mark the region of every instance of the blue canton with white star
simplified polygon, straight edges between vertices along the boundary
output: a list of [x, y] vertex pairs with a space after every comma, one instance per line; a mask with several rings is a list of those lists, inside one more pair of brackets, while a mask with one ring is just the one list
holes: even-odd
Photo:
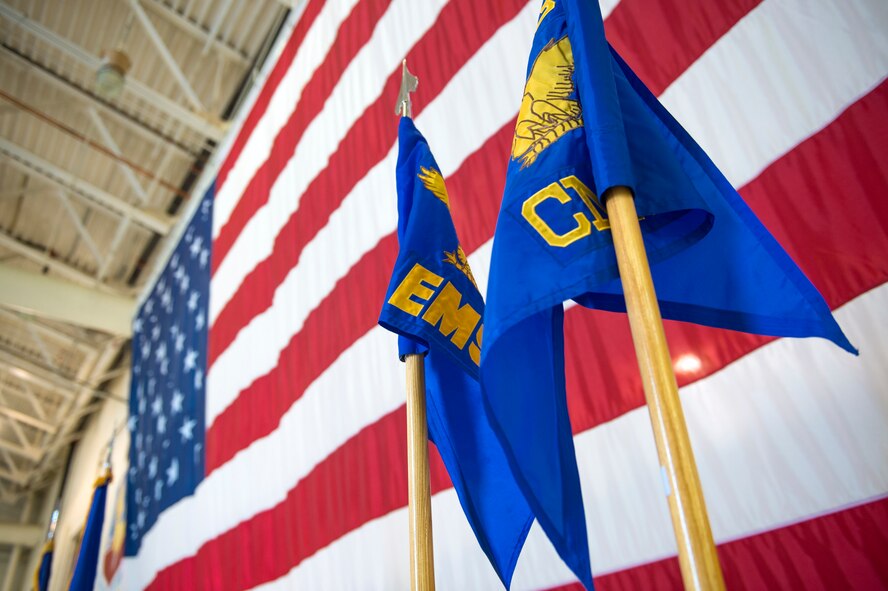
[[138, 553], [142, 538], [151, 528], [161, 512], [184, 497], [191, 495], [204, 476], [205, 384], [207, 356], [208, 309], [213, 190], [212, 186], [207, 192], [148, 297], [139, 310], [133, 325], [131, 390], [128, 428], [130, 434], [129, 469], [127, 477], [127, 533], [124, 555], [133, 556]]

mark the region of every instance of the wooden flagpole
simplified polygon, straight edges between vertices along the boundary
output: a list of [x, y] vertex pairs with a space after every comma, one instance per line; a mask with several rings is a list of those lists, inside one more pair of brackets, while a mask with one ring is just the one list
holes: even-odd
[[[435, 591], [430, 484], [424, 366], [424, 355], [410, 354], [405, 356], [407, 378], [407, 402], [408, 506], [411, 583], [411, 591]], [[402, 78], [396, 111], [402, 117], [411, 117], [411, 103], [409, 93], [416, 89], [419, 80], [408, 72], [405, 59], [402, 63]]]
[[424, 357], [419, 354], [406, 355], [407, 381], [407, 427], [408, 449], [408, 508], [411, 576], [411, 590], [416, 591], [434, 591], [435, 587], [430, 491], [430, 479], [425, 397], [424, 368]]
[[678, 390], [638, 220], [633, 195], [627, 187], [614, 187], [605, 194], [605, 203], [611, 227], [633, 340], [653, 429], [673, 525], [684, 586], [689, 590], [724, 590], [725, 586], [683, 413], [678, 394]]

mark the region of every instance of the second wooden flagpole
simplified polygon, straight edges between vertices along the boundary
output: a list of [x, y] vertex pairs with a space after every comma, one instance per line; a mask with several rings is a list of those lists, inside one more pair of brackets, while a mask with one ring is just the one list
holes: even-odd
[[424, 374], [424, 357], [418, 354], [406, 355], [407, 391], [408, 495], [408, 509], [411, 577], [411, 590], [416, 591], [431, 591], [435, 589], [429, 466]]
[[677, 544], [680, 566], [685, 588], [689, 590], [723, 590], [725, 586], [683, 413], [678, 394], [678, 389], [667, 344], [632, 194], [627, 187], [615, 187], [607, 192], [604, 199], [611, 227], [633, 340], [655, 438]]
[[[427, 421], [425, 389], [424, 356], [420, 354], [409, 354], [405, 357], [407, 394], [406, 399], [407, 423], [408, 507], [410, 562], [411, 591], [435, 591], [433, 546]], [[407, 69], [406, 58], [402, 63], [402, 78], [396, 110], [401, 117], [411, 117], [410, 93], [416, 89], [418, 81]]]

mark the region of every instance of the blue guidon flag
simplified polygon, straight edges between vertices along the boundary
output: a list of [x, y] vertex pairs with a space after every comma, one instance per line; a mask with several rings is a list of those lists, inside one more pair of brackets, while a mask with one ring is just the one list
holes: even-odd
[[592, 587], [586, 527], [565, 392], [562, 302], [571, 299], [590, 309], [626, 311], [603, 195], [614, 186], [627, 186], [633, 193], [663, 317], [770, 336], [825, 337], [848, 351], [854, 351], [819, 293], [760, 222], [703, 151], [664, 108], [606, 42], [599, 8], [588, 0], [544, 0], [527, 67], [526, 84], [515, 129], [504, 194], [493, 245], [485, 322], [486, 332], [481, 367], [482, 384], [491, 419], [531, 509], [564, 561], [587, 587]]
[[107, 497], [107, 489], [112, 477], [110, 467], [106, 467], [103, 474], [94, 482], [94, 487], [86, 522], [84, 526], [76, 563], [69, 587], [69, 591], [93, 591], [95, 584], [98, 567], [100, 548]]
[[128, 524], [124, 552], [127, 557], [138, 554], [143, 535], [148, 532], [162, 511], [193, 492], [204, 476], [204, 427], [210, 261], [213, 190], [212, 186], [206, 193], [153, 289], [140, 308], [134, 321], [132, 377], [129, 418], [130, 446], [126, 509]]
[[400, 120], [397, 170], [399, 251], [379, 321], [382, 326], [399, 334], [399, 355], [424, 354], [428, 436], [436, 445], [453, 483], [462, 507], [479, 543], [505, 586], [509, 586], [516, 563], [533, 518], [511, 474], [505, 458], [484, 412], [478, 377], [483, 331], [484, 303], [456, 233], [451, 217], [449, 199], [442, 175], [425, 140], [409, 117]]
[[53, 539], [49, 539], [43, 546], [40, 560], [34, 572], [32, 584], [32, 591], [47, 591], [52, 569], [52, 563], [54, 551], [54, 544]]

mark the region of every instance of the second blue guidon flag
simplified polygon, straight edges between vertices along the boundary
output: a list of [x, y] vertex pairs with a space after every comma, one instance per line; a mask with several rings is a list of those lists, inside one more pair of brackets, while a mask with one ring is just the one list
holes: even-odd
[[98, 567], [100, 545], [103, 527], [108, 485], [112, 477], [110, 468], [105, 468], [104, 474], [97, 479], [94, 484], [94, 489], [87, 519], [83, 532], [75, 568], [68, 591], [93, 591]]
[[52, 568], [52, 564], [54, 549], [54, 543], [51, 537], [43, 546], [41, 557], [33, 576], [32, 587], [32, 591], [47, 591]]
[[544, 0], [532, 46], [492, 254], [481, 370], [487, 406], [517, 480], [535, 515], [562, 558], [587, 587], [591, 585], [587, 536], [564, 383], [563, 301], [572, 299], [585, 307], [625, 312], [609, 221], [601, 198], [611, 186], [632, 188], [663, 317], [706, 325], [773, 336], [821, 336], [853, 352], [822, 297], [759, 221], [702, 150], [661, 105], [606, 42], [599, 8], [588, 0]]
[[481, 546], [503, 583], [508, 587], [521, 549], [533, 519], [528, 507], [510, 472], [506, 459], [485, 415], [478, 378], [483, 328], [484, 304], [459, 241], [450, 215], [449, 200], [443, 178], [426, 142], [409, 117], [400, 120], [397, 171], [399, 221], [398, 225], [399, 253], [379, 321], [382, 326], [399, 334], [399, 355], [425, 354], [424, 360], [429, 437], [437, 446], [467, 518]]

